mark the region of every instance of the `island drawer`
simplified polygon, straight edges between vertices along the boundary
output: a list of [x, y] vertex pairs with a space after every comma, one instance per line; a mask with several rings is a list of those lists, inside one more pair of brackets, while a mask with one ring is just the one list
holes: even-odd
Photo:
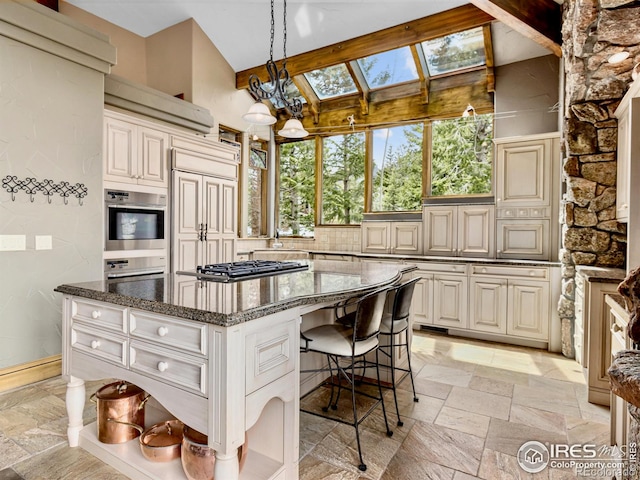
[[274, 326], [248, 332], [245, 338], [246, 384], [246, 391], [247, 395], [294, 370], [296, 359], [298, 355], [296, 337], [298, 317], [285, 323], [280, 323]]
[[186, 322], [173, 318], [138, 310], [131, 310], [129, 318], [129, 332], [132, 338], [146, 340], [180, 350], [189, 353], [193, 353], [201, 355], [206, 355], [206, 331], [207, 333], [206, 324], [195, 322]]
[[126, 366], [127, 339], [123, 337], [119, 337], [93, 328], [78, 324], [74, 324], [71, 331], [71, 346], [73, 349], [87, 354], [122, 366]]
[[75, 297], [72, 301], [72, 319], [75, 321], [81, 321], [120, 333], [126, 333], [126, 308], [119, 308], [113, 305], [87, 300], [80, 300]]
[[206, 396], [207, 390], [206, 376], [207, 366], [207, 359], [185, 355], [149, 343], [132, 340], [130, 347], [130, 370], [140, 373], [185, 390]]

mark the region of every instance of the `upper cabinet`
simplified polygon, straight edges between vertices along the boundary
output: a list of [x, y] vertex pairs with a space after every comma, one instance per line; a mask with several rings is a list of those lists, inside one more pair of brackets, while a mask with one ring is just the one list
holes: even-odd
[[422, 253], [422, 222], [416, 221], [363, 221], [361, 227], [362, 253], [398, 254], [403, 254], [414, 255]]
[[629, 219], [630, 191], [630, 176], [638, 177], [638, 172], [632, 172], [632, 165], [640, 162], [640, 137], [637, 133], [640, 129], [640, 77], [633, 82], [615, 112], [618, 122], [617, 166], [616, 205], [616, 217], [619, 222], [626, 223]]
[[557, 219], [560, 194], [559, 166], [560, 162], [560, 148], [558, 132], [524, 137], [495, 139], [496, 149], [496, 258], [505, 258], [541, 260], [554, 260], [559, 244], [559, 232]]
[[143, 121], [132, 122], [130, 117], [109, 111], [105, 111], [104, 124], [104, 180], [119, 183], [153, 186], [168, 188], [168, 168], [169, 134], [145, 125]]
[[424, 255], [479, 257], [492, 257], [494, 250], [494, 205], [462, 205], [456, 206], [449, 205], [447, 206], [425, 206], [423, 210], [423, 217], [425, 241]]

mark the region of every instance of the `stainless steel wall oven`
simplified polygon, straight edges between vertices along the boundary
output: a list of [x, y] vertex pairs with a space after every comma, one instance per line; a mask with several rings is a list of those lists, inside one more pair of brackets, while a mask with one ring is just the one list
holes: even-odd
[[167, 210], [167, 195], [123, 191], [107, 189], [105, 193], [105, 251], [166, 249], [167, 245], [165, 230]]

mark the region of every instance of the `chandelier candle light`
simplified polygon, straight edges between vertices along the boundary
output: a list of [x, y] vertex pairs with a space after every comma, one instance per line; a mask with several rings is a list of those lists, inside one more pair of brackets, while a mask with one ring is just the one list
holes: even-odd
[[278, 100], [292, 117], [285, 124], [278, 134], [286, 138], [302, 138], [308, 135], [299, 119], [302, 115], [302, 102], [297, 97], [289, 100], [285, 97], [285, 90], [292, 81], [286, 67], [287, 60], [286, 51], [287, 30], [286, 21], [286, 0], [284, 0], [283, 62], [280, 70], [273, 59], [273, 50], [275, 26], [274, 13], [274, 0], [271, 0], [270, 56], [266, 66], [270, 81], [264, 84], [254, 73], [249, 79], [249, 89], [253, 96], [260, 101], [256, 102], [242, 118], [249, 123], [263, 125], [273, 125], [277, 120], [271, 113], [269, 109], [261, 100]]

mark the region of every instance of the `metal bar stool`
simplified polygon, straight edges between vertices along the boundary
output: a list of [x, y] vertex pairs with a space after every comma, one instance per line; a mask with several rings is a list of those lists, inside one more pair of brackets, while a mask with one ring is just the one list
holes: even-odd
[[[410, 378], [413, 392], [413, 401], [418, 403], [419, 399], [416, 395], [415, 385], [411, 365], [411, 355], [409, 341], [409, 317], [411, 304], [415, 285], [420, 279], [416, 278], [402, 284], [392, 287], [389, 291], [389, 299], [392, 295], [393, 300], [391, 311], [384, 314], [380, 328], [380, 335], [388, 336], [388, 344], [383, 344], [379, 346], [379, 351], [390, 358], [391, 387], [387, 387], [393, 390], [394, 399], [396, 410], [398, 426], [404, 426], [400, 418], [396, 389], [396, 370], [408, 373]], [[396, 357], [394, 349], [405, 347], [407, 351], [408, 368], [404, 368], [396, 366], [395, 361]], [[400, 339], [404, 332], [404, 342]], [[398, 343], [394, 343], [397, 335]]]
[[[381, 404], [388, 437], [394, 433], [389, 428], [380, 381], [378, 362], [379, 333], [388, 289], [384, 288], [365, 295], [353, 302], [355, 310], [352, 314], [353, 322], [350, 326], [340, 322], [319, 326], [301, 333], [301, 352], [314, 352], [326, 355], [327, 368], [300, 371], [301, 373], [312, 372], [329, 372], [329, 378], [319, 386], [331, 385], [331, 393], [327, 406], [321, 409], [326, 413], [331, 408], [336, 411], [341, 391], [348, 388], [351, 392], [353, 416], [353, 422], [321, 414], [316, 411], [301, 409], [302, 411], [351, 425], [355, 428], [359, 459], [360, 463], [358, 467], [362, 472], [368, 469], [363, 459], [360, 438], [359, 426], [379, 404]], [[357, 379], [355, 370], [368, 367], [376, 367], [378, 397], [371, 393], [356, 389]], [[356, 404], [356, 395], [362, 395], [375, 401], [362, 416], [358, 415]], [[365, 354], [376, 351], [376, 362], [366, 361]], [[342, 385], [344, 379], [347, 385]]]

